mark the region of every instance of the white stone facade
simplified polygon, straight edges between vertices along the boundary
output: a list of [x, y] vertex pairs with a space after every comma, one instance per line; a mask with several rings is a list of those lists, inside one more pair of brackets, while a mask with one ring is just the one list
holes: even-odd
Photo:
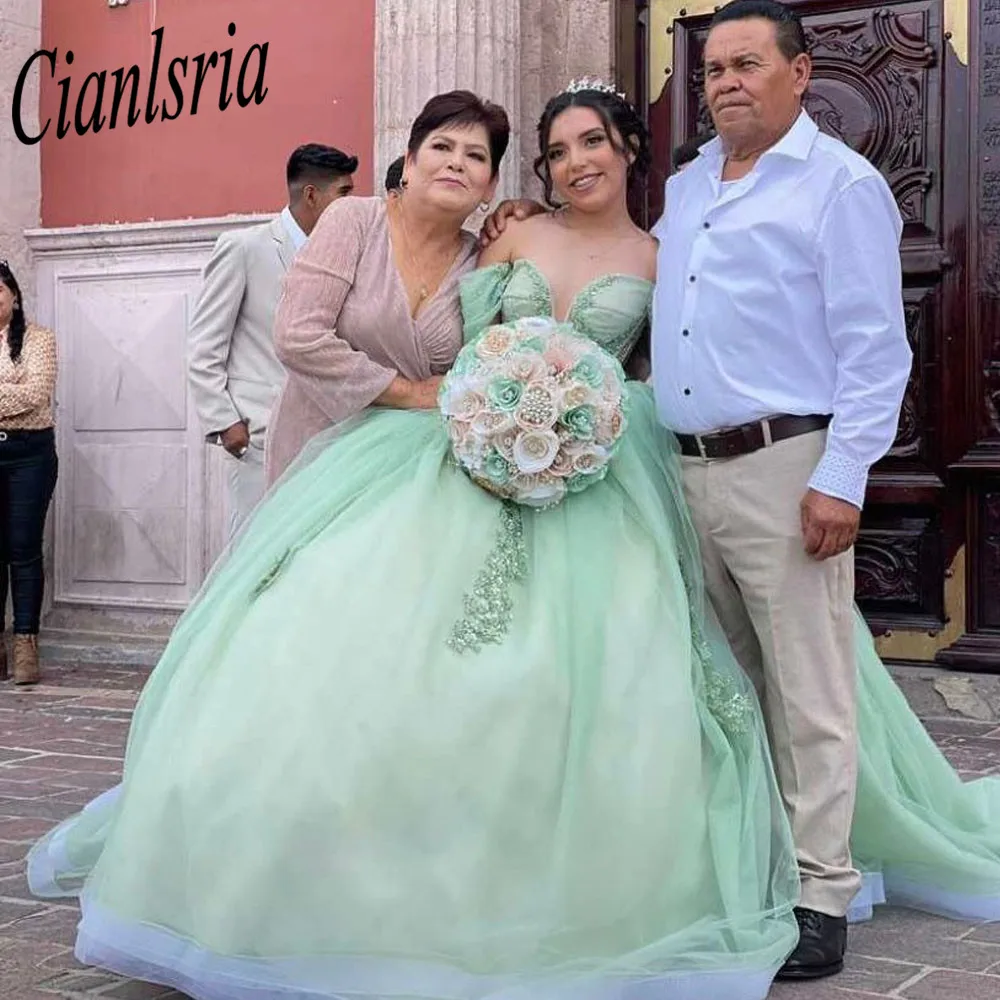
[[51, 612], [63, 627], [86, 628], [88, 613], [99, 608], [131, 612], [135, 622], [176, 616], [194, 596], [224, 544], [228, 515], [219, 448], [207, 447], [188, 392], [185, 352], [186, 329], [205, 263], [222, 229], [259, 223], [265, 217], [229, 217], [224, 219], [28, 231], [27, 238], [37, 260], [37, 321], [57, 331], [60, 356], [56, 420], [60, 473], [52, 512], [53, 570], [49, 577]]

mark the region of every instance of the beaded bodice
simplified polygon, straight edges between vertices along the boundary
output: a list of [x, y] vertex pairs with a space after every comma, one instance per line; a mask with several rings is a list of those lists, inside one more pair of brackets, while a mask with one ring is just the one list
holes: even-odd
[[[565, 317], [554, 317], [572, 324], [578, 333], [589, 337], [622, 361], [627, 358], [640, 335], [649, 314], [653, 285], [647, 280], [628, 274], [607, 274], [589, 283], [576, 294]], [[461, 293], [466, 341], [470, 340], [498, 317], [505, 322], [532, 316], [552, 317], [554, 313], [551, 287], [544, 273], [531, 260], [521, 259], [512, 264], [501, 263], [472, 272], [461, 281]]]

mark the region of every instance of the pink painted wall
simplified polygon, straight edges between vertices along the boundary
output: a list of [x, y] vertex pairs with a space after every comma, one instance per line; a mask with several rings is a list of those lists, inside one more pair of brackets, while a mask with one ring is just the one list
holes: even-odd
[[[273, 211], [285, 204], [284, 165], [292, 148], [307, 141], [324, 142], [359, 156], [358, 193], [371, 192], [373, 134], [374, 0], [133, 0], [123, 8], [109, 8], [106, 0], [43, 0], [42, 47], [59, 50], [54, 75], [48, 62], [41, 62], [40, 122], [52, 121], [41, 143], [42, 224], [51, 227]], [[223, 61], [206, 71], [197, 116], [189, 115], [196, 71], [193, 56], [233, 49], [229, 90], [235, 92], [240, 68], [251, 45], [268, 43], [264, 83], [268, 91], [262, 103], [240, 107], [235, 97], [224, 112], [218, 108]], [[164, 28], [155, 103], [173, 113], [177, 107], [168, 76], [171, 59], [188, 56], [187, 75], [180, 78], [185, 110], [176, 120], [144, 121], [155, 41], [151, 31]], [[78, 97], [89, 73], [107, 70], [103, 112], [108, 119], [99, 133], [76, 134], [73, 124]], [[137, 123], [127, 128], [128, 96], [124, 99], [115, 129], [109, 127], [115, 81], [111, 71], [135, 64], [141, 72]], [[57, 139], [63, 78], [70, 77], [68, 110], [70, 133]], [[97, 80], [91, 81], [82, 108], [82, 122], [88, 122], [96, 102]], [[252, 90], [260, 58], [256, 51], [249, 58], [244, 94]], [[67, 49], [74, 53], [73, 65], [66, 65]], [[237, 26], [234, 38], [227, 31], [231, 20]]]

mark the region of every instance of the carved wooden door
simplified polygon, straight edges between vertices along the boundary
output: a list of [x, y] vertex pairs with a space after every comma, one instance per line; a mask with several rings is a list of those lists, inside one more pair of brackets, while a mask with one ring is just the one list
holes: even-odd
[[[941, 0], [869, 3], [846, 0], [788, 0], [803, 16], [814, 63], [814, 77], [804, 105], [822, 129], [846, 142], [873, 162], [889, 180], [905, 222], [902, 252], [907, 327], [916, 360], [894, 448], [873, 472], [857, 556], [857, 599], [877, 632], [896, 627], [933, 632], [945, 625], [945, 574], [962, 537], [963, 505], [960, 493], [945, 488], [947, 469], [964, 452], [962, 354], [966, 337], [964, 252], [960, 243], [967, 219], [968, 125], [958, 93], [944, 101], [947, 59]], [[673, 34], [674, 69], [671, 83], [649, 113], [659, 163], [667, 162], [671, 145], [712, 127], [703, 95], [702, 51], [709, 16], [685, 17], [683, 7], [667, 29]], [[660, 214], [663, 176], [653, 178], [648, 194], [650, 222]]]

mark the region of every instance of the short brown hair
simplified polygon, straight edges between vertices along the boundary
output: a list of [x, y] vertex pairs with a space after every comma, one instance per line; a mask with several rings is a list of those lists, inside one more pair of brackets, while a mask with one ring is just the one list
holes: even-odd
[[503, 107], [480, 98], [468, 90], [457, 90], [434, 96], [428, 101], [412, 125], [408, 146], [409, 155], [415, 156], [426, 139], [431, 133], [446, 127], [480, 125], [488, 132], [492, 174], [496, 178], [509, 143], [510, 127], [508, 116]]

